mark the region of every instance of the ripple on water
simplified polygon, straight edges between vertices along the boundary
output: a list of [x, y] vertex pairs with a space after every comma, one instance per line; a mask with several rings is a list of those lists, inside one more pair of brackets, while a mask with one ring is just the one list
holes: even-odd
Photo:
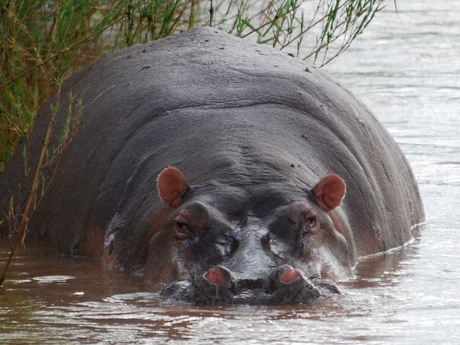
[[75, 279], [76, 278], [72, 276], [58, 275], [51, 275], [47, 276], [42, 276], [31, 278], [35, 281], [37, 281], [40, 283], [48, 284], [53, 283], [63, 283], [73, 279]]

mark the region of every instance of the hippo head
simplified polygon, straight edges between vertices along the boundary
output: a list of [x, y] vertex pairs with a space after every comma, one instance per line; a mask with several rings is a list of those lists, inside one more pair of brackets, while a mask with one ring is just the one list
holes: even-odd
[[154, 236], [150, 244], [146, 275], [150, 281], [166, 284], [161, 295], [184, 301], [201, 304], [281, 304], [304, 303], [341, 292], [333, 281], [351, 275], [347, 241], [337, 229], [328, 213], [341, 204], [346, 189], [343, 180], [335, 175], [328, 175], [322, 178], [311, 191], [289, 183], [268, 183], [241, 187], [233, 187], [214, 181], [191, 187], [180, 170], [171, 167], [164, 170], [158, 177], [158, 189], [161, 197], [173, 210], [161, 231]]

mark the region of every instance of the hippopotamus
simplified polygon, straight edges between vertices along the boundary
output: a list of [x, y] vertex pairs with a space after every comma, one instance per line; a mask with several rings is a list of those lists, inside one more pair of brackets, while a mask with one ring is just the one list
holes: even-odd
[[[417, 185], [410, 167], [398, 145], [366, 106], [325, 72], [286, 53], [232, 36], [213, 28], [197, 28], [156, 41], [127, 48], [91, 63], [66, 80], [57, 92], [41, 108], [29, 138], [19, 148], [1, 176], [0, 216], [22, 213], [47, 130], [52, 122], [51, 148], [57, 146], [69, 118], [78, 117], [78, 129], [60, 155], [43, 169], [42, 190], [28, 224], [27, 241], [44, 243], [67, 255], [96, 257], [108, 269], [143, 277], [148, 287], [166, 298], [198, 304], [282, 304], [307, 303], [339, 294], [341, 282], [351, 278], [359, 258], [401, 246], [411, 240], [414, 226], [424, 221], [424, 213]], [[7, 232], [6, 225], [15, 223], [11, 218], [3, 223], [3, 236]], [[22, 152], [27, 152], [26, 164]]]

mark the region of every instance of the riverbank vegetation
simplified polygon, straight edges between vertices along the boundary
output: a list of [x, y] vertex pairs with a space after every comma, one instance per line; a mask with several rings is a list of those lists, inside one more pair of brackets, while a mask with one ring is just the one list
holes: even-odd
[[14, 150], [27, 134], [31, 127], [38, 109], [63, 79], [91, 61], [114, 51], [136, 44], [158, 39], [198, 26], [213, 26], [238, 36], [281, 49], [321, 66], [342, 53], [367, 26], [384, 4], [383, 0], [180, 0], [4, 0], [0, 9], [0, 174]]

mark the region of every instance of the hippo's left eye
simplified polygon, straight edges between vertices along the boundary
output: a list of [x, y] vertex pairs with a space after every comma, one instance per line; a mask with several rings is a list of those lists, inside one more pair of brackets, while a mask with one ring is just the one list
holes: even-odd
[[304, 218], [304, 231], [307, 233], [311, 231], [317, 226], [318, 222], [317, 214], [314, 210], [310, 209], [305, 213]]
[[317, 223], [317, 218], [313, 216], [314, 217], [310, 217], [306, 219], [305, 224], [306, 227], [310, 228], [314, 227]]

